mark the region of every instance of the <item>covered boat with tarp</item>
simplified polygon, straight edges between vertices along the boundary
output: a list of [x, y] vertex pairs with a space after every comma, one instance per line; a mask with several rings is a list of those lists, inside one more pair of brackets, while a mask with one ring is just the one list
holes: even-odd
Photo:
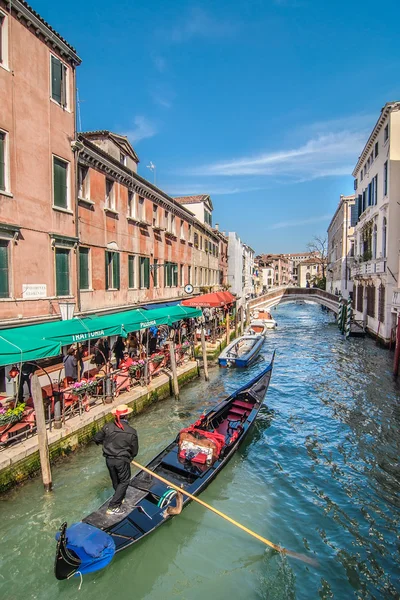
[[[64, 522], [57, 537], [55, 565], [55, 577], [60, 580], [99, 570], [110, 563], [115, 553], [125, 549], [139, 541], [171, 518], [178, 502], [184, 507], [192, 500], [186, 497], [179, 499], [175, 490], [142, 469], [132, 477], [120, 514], [107, 515], [108, 501], [81, 521], [68, 527]], [[217, 475], [236, 451], [254, 423], [262, 404], [270, 382], [274, 359], [274, 355], [270, 364], [252, 380], [206, 413], [192, 425], [182, 430], [171, 443], [147, 465], [147, 469], [194, 496], [198, 496]]]
[[257, 357], [264, 342], [264, 336], [262, 335], [250, 334], [239, 337], [232, 342], [223, 350], [218, 359], [219, 365], [223, 367], [230, 367], [228, 366], [243, 368], [250, 366]]

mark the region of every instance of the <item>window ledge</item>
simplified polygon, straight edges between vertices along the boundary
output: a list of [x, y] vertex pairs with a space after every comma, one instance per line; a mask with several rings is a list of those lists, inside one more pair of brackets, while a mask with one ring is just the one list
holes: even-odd
[[180, 241], [186, 243], [186, 239], [184, 237], [180, 237]]
[[114, 214], [114, 215], [118, 215], [120, 213], [116, 210], [108, 207], [104, 207], [104, 211], [107, 213]]
[[79, 290], [81, 294], [82, 293], [92, 292], [96, 291], [92, 288], [88, 288], [90, 289], [81, 289]]
[[127, 220], [133, 223], [139, 223], [139, 219], [135, 217], [128, 215], [127, 216]]
[[161, 226], [158, 225], [154, 225], [152, 226], [154, 231], [158, 231], [160, 232], [165, 231], [165, 228]]
[[79, 197], [78, 198], [78, 202], [92, 206], [96, 205], [95, 204], [95, 202], [87, 198]]
[[12, 193], [5, 190], [0, 190], [0, 196], [4, 196], [9, 198], [13, 198], [14, 197]]
[[53, 205], [53, 207], [52, 205], [53, 210], [67, 214], [73, 215], [74, 214], [72, 210], [68, 209], [67, 209]]
[[148, 222], [140, 219], [138, 221], [139, 225], [144, 227], [148, 227], [152, 224]]
[[108, 288], [104, 291], [108, 292], [106, 291], [115, 292], [120, 291], [120, 289], [118, 288]]
[[67, 112], [71, 114], [71, 110], [67, 107], [69, 106], [64, 106], [50, 96], [50, 101], [60, 108], [64, 111]]

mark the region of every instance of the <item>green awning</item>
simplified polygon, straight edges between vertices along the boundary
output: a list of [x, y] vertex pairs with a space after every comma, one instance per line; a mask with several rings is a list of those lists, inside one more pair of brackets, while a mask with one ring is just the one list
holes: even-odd
[[79, 342], [83, 343], [91, 339], [116, 335], [126, 337], [129, 332], [142, 330], [155, 325], [170, 325], [182, 319], [200, 317], [203, 313], [198, 309], [178, 305], [150, 310], [137, 309], [106, 315], [46, 323], [4, 330], [0, 330], [0, 366], [11, 364], [22, 361], [37, 360], [61, 354], [61, 346]]
[[22, 333], [23, 328], [19, 328], [18, 334], [16, 327], [14, 330], [0, 331], [0, 366], [13, 364], [17, 364], [21, 362], [34, 361], [45, 358], [56, 356], [61, 353], [61, 346], [60, 342], [35, 339], [30, 336], [28, 337]]

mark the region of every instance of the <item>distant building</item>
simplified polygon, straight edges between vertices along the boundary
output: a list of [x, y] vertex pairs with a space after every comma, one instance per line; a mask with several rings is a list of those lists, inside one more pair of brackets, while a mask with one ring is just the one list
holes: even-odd
[[353, 171], [355, 195], [355, 204], [352, 210], [352, 218], [351, 223], [354, 227], [354, 249], [355, 261], [350, 273], [354, 282], [354, 300], [355, 318], [363, 321], [366, 328], [387, 343], [392, 337], [400, 311], [399, 264], [399, 237], [400, 209], [399, 201], [400, 179], [400, 102], [390, 102], [384, 106]]
[[298, 280], [297, 285], [304, 288], [307, 287], [312, 287], [322, 276], [323, 271], [322, 264], [319, 260], [314, 257], [311, 257], [304, 261], [299, 264], [297, 268], [298, 270]]
[[274, 272], [274, 279], [273, 286], [276, 287], [288, 285], [289, 281], [289, 260], [286, 254], [261, 254], [260, 258], [263, 264], [271, 266]]
[[354, 229], [351, 225], [351, 210], [355, 203], [355, 195], [345, 196], [341, 195], [338, 207], [332, 219], [328, 228], [328, 249], [326, 276], [326, 290], [336, 294], [340, 293], [345, 299], [353, 289], [353, 283], [351, 280], [351, 265], [354, 258]]
[[285, 255], [289, 261], [289, 265], [288, 280], [289, 284], [294, 286], [299, 285], [298, 271], [298, 267], [300, 263], [306, 261], [314, 255], [310, 252], [304, 252], [302, 253], [290, 253]]
[[217, 235], [212, 227], [212, 217], [213, 205], [209, 194], [198, 195], [173, 198], [175, 201], [188, 211], [193, 214], [195, 218], [193, 228], [193, 255], [192, 259], [193, 279], [192, 283], [197, 293], [202, 291], [213, 290], [215, 291], [219, 289], [219, 247], [220, 239]]
[[213, 230], [219, 240], [218, 260], [219, 276], [219, 286], [225, 289], [229, 287], [228, 278], [228, 238], [224, 233], [219, 230], [219, 225], [215, 223], [215, 227]]

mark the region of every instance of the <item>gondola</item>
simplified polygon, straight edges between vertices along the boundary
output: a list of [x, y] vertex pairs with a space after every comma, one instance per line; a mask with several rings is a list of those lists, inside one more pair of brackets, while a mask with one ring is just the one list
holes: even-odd
[[218, 362], [220, 366], [225, 367], [230, 367], [228, 366], [243, 368], [250, 366], [252, 362], [256, 359], [264, 342], [264, 336], [260, 335], [249, 334], [240, 337], [236, 339], [227, 346], [218, 357]]
[[[139, 471], [131, 479], [121, 513], [107, 516], [108, 501], [81, 521], [69, 527], [64, 522], [56, 536], [57, 544], [54, 570], [56, 578], [61, 580], [99, 570], [110, 563], [115, 553], [125, 549], [138, 542], [172, 517], [170, 509], [182, 501], [173, 489], [143, 471]], [[270, 383], [275, 352], [270, 364], [251, 381], [203, 415], [192, 425], [180, 431], [175, 440], [147, 465], [148, 469], [195, 496], [199, 495], [216, 476], [234, 454], [255, 421]], [[192, 500], [183, 497], [183, 508]]]

